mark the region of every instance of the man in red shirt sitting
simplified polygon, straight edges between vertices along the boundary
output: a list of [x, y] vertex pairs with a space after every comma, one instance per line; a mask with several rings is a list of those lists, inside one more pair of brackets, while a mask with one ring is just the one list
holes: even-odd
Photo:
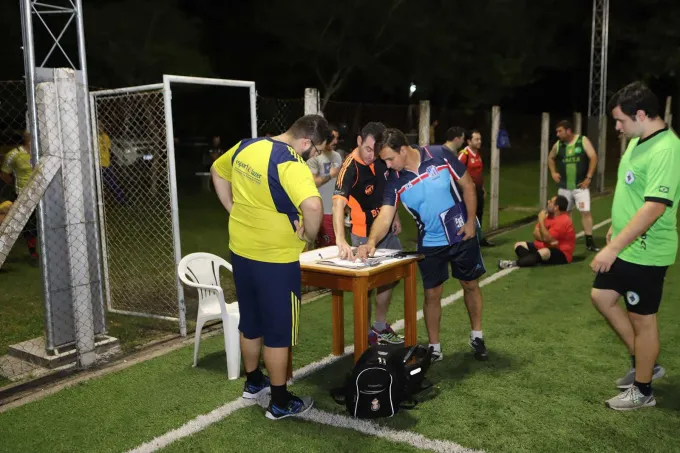
[[538, 216], [538, 222], [535, 227], [533, 233], [535, 239], [534, 243], [524, 242], [517, 242], [514, 247], [518, 260], [500, 260], [498, 266], [502, 269], [514, 267], [530, 267], [538, 264], [557, 265], [570, 263], [572, 260], [576, 237], [572, 222], [567, 212], [569, 202], [566, 197], [558, 195], [548, 201], [547, 210], [542, 210]]

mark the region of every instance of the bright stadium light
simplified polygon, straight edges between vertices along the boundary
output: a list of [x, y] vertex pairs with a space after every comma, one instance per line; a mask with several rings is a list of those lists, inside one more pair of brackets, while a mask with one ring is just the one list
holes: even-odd
[[416, 90], [416, 85], [413, 83], [412, 82], [409, 89], [409, 93], [411, 97]]

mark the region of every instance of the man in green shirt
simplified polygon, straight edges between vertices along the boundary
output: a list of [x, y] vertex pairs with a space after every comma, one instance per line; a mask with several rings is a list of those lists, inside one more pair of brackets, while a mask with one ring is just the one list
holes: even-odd
[[[612, 211], [612, 225], [607, 235], [607, 245], [595, 257], [591, 263], [592, 270], [597, 274], [591, 294], [592, 301], [628, 348], [633, 363], [629, 372], [616, 382], [617, 387], [626, 390], [605, 403], [608, 407], [618, 410], [631, 410], [656, 404], [651, 385], [652, 380], [662, 377], [665, 371], [655, 363], [659, 352], [659, 343], [656, 314], [661, 301], [664, 278], [668, 267], [675, 262], [678, 245], [676, 218], [680, 193], [680, 141], [659, 116], [658, 98], [643, 84], [636, 81], [616, 93], [610, 102], [609, 107], [616, 122], [616, 129], [632, 139], [620, 162]], [[621, 295], [625, 299], [627, 314], [617, 303]]]
[[599, 251], [592, 238], [593, 222], [592, 215], [590, 211], [590, 194], [589, 187], [597, 167], [598, 158], [593, 145], [587, 137], [573, 134], [573, 125], [567, 120], [562, 120], [556, 124], [556, 135], [558, 139], [549, 153], [548, 165], [553, 179], [558, 187], [558, 195], [564, 196], [569, 202], [568, 211], [571, 212], [575, 205], [581, 214], [581, 220], [586, 242], [587, 249], [595, 252]]

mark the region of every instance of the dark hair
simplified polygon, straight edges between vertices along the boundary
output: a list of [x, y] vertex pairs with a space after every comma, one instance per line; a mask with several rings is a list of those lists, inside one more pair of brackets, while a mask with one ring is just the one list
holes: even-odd
[[642, 82], [636, 81], [619, 90], [610, 100], [608, 106], [609, 111], [613, 110], [615, 107], [619, 106], [624, 114], [630, 117], [634, 117], [638, 110], [643, 110], [649, 118], [655, 118], [659, 116], [659, 104], [656, 95]]
[[573, 132], [573, 127], [572, 123], [568, 120], [560, 120], [556, 125], [556, 129], [561, 127], [566, 130], [572, 130]]
[[466, 132], [465, 136], [465, 140], [466, 142], [472, 139], [473, 134], [477, 133], [478, 134], [479, 134], [481, 138], [481, 132], [477, 129], [473, 129], [471, 130]]
[[295, 139], [310, 139], [314, 145], [319, 145], [328, 139], [331, 134], [327, 120], [323, 117], [319, 115], [306, 115], [295, 121], [288, 131]]
[[559, 209], [562, 212], [566, 212], [568, 207], [569, 203], [568, 199], [565, 196], [561, 195], [557, 195], [555, 200], [555, 204]]
[[383, 123], [379, 122], [369, 122], [360, 130], [360, 135], [362, 142], [366, 140], [369, 136], [373, 136], [377, 144], [383, 142], [383, 135], [386, 129]]
[[389, 128], [384, 131], [383, 138], [382, 147], [387, 147], [391, 149], [396, 152], [400, 151], [401, 147], [410, 145], [406, 137], [400, 130], [393, 128]]
[[452, 141], [456, 138], [463, 136], [464, 136], [465, 132], [465, 130], [461, 127], [457, 126], [453, 126], [446, 131], [446, 140], [448, 141]]

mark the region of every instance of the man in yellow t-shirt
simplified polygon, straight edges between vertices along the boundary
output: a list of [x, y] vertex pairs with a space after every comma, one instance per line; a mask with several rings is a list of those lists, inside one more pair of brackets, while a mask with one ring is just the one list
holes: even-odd
[[[31, 137], [28, 131], [24, 131], [23, 138], [23, 144], [13, 149], [6, 153], [0, 171], [0, 178], [8, 184], [14, 181], [14, 192], [10, 198], [13, 203], [30, 179], [33, 172], [30, 153], [31, 145]], [[22, 233], [26, 240], [31, 258], [31, 265], [38, 266], [38, 257], [36, 249], [37, 245], [37, 224], [34, 212], [26, 224]]]
[[110, 166], [111, 162], [110, 154], [111, 152], [111, 140], [108, 134], [107, 134], [100, 125], [98, 137], [98, 145], [102, 178], [104, 184], [113, 194], [116, 199], [119, 203], [125, 203], [125, 198], [124, 193], [118, 184], [114, 171]]
[[3, 222], [12, 205], [12, 201], [7, 201], [0, 203], [0, 224]]
[[[244, 398], [255, 398], [271, 390], [271, 402], [265, 416], [274, 420], [301, 414], [309, 409], [314, 402], [308, 397], [298, 398], [287, 391], [286, 384], [289, 347], [296, 345], [298, 333], [301, 291], [301, 276], [299, 255], [307, 242], [315, 241], [323, 216], [322, 201], [311, 172], [301, 156], [304, 152], [323, 149], [331, 134], [327, 121], [319, 115], [307, 115], [297, 120], [289, 130], [279, 136], [242, 140], [215, 161], [211, 169], [213, 183], [219, 199], [230, 214], [229, 233], [233, 272], [240, 314], [241, 348], [247, 378], [243, 394]], [[270, 377], [265, 377], [258, 367], [261, 349], [264, 343], [264, 362]]]

